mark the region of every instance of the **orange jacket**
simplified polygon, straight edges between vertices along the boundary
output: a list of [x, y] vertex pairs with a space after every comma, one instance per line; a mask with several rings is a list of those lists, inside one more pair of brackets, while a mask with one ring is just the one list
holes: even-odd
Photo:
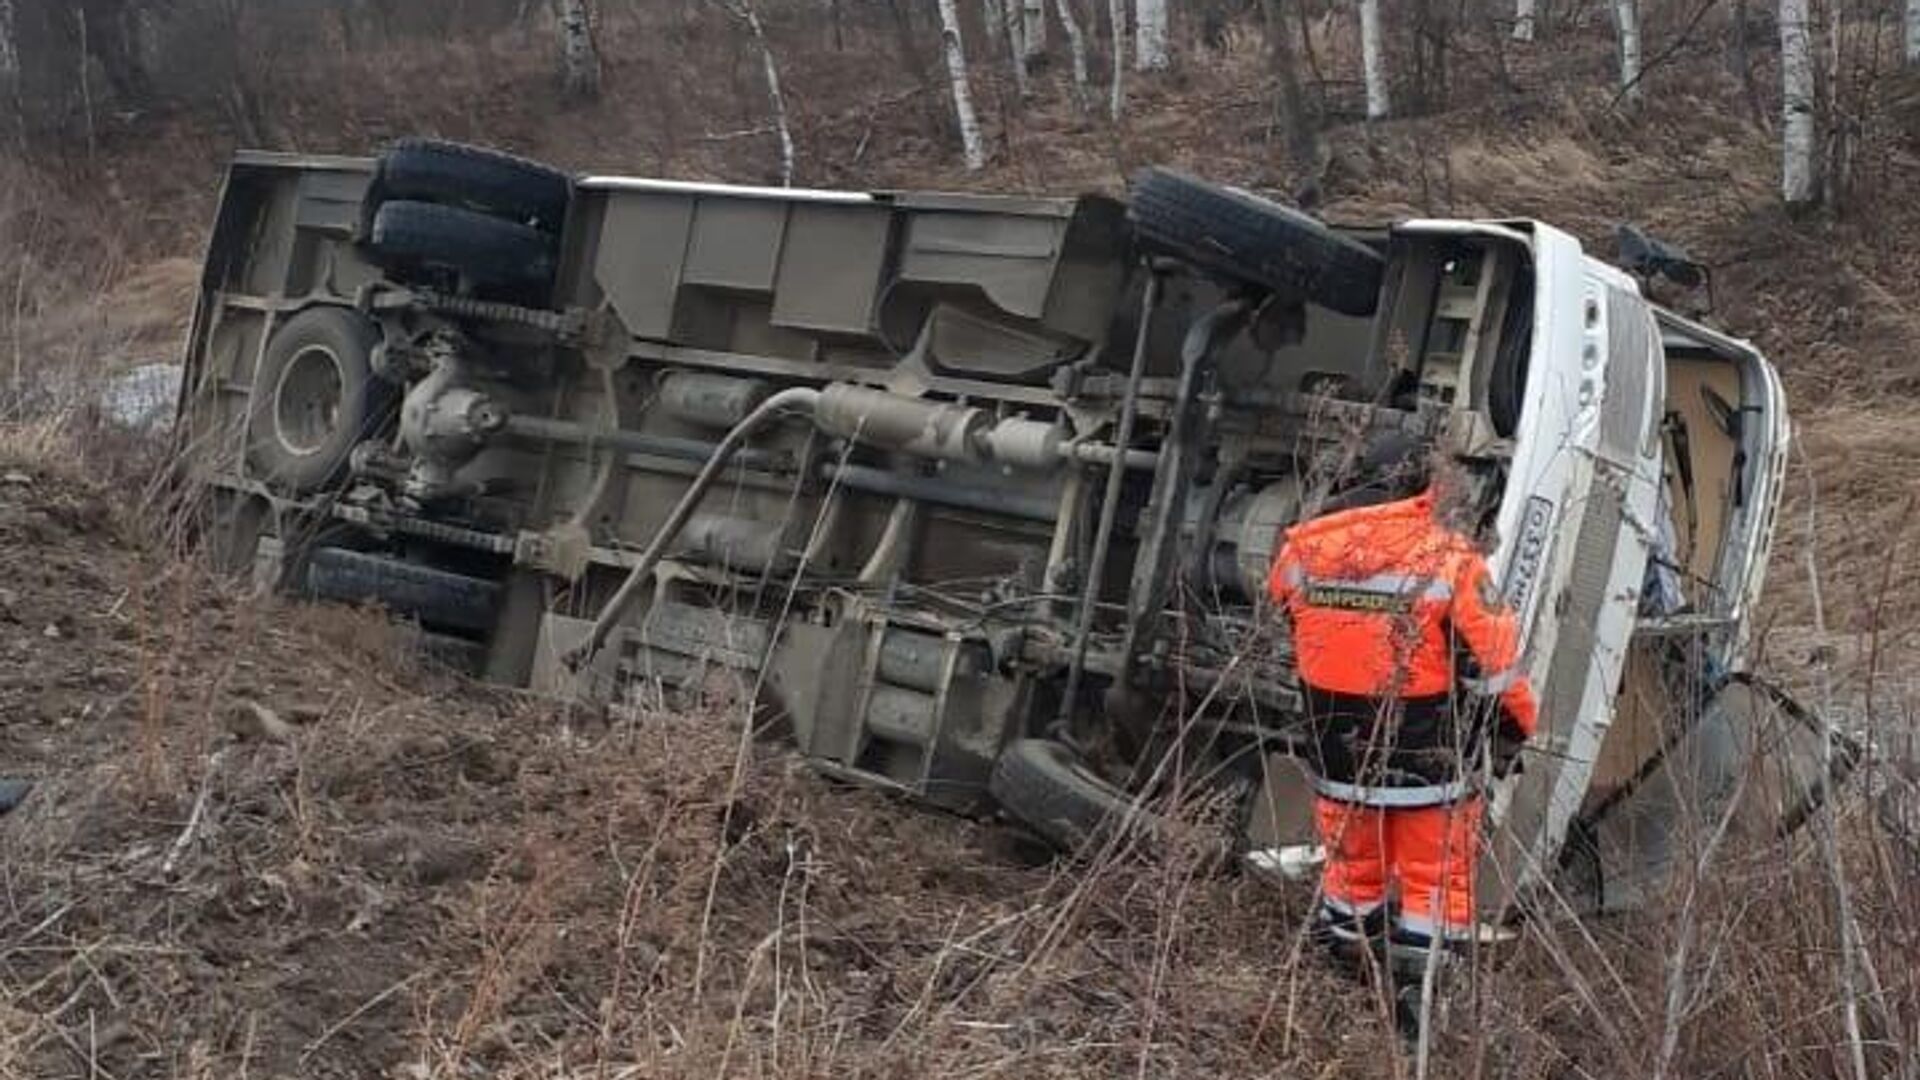
[[1465, 687], [1498, 696], [1513, 724], [1529, 737], [1537, 724], [1537, 701], [1519, 665], [1519, 622], [1494, 589], [1485, 560], [1466, 538], [1443, 527], [1435, 518], [1431, 491], [1410, 499], [1335, 513], [1290, 528], [1270, 573], [1269, 592], [1292, 616], [1297, 672], [1312, 690], [1377, 699], [1418, 699], [1450, 694], [1456, 686], [1455, 641], [1463, 642], [1477, 664], [1480, 676]]

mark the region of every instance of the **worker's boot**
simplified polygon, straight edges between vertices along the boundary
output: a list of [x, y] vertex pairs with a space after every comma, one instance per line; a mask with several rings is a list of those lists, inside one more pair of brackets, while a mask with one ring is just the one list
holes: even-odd
[[1361, 917], [1339, 913], [1323, 907], [1317, 913], [1309, 932], [1310, 941], [1330, 958], [1341, 973], [1356, 979], [1363, 979], [1367, 972], [1378, 967], [1381, 949], [1387, 940], [1387, 913], [1384, 907]]
[[[1418, 1039], [1423, 1024], [1438, 1024], [1444, 1016], [1450, 979], [1462, 960], [1471, 943], [1458, 939], [1434, 940], [1425, 934], [1395, 927], [1387, 939], [1387, 964], [1393, 981], [1396, 1022], [1402, 1036], [1410, 1041]], [[1430, 1001], [1426, 996], [1430, 975], [1432, 991]]]

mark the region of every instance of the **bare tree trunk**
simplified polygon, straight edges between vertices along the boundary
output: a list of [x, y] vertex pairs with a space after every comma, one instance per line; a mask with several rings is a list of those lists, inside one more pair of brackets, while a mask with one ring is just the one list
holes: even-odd
[[1621, 95], [1628, 101], [1637, 102], [1640, 96], [1641, 56], [1641, 34], [1636, 0], [1614, 0], [1613, 7], [1618, 35]]
[[1514, 40], [1522, 42], [1531, 42], [1535, 39], [1537, 10], [1537, 0], [1516, 0], [1515, 20], [1512, 35]]
[[906, 0], [886, 0], [897, 48], [897, 58], [904, 72], [917, 83], [921, 90], [918, 104], [925, 109], [927, 120], [944, 133], [947, 122], [947, 115], [939, 103], [940, 94], [934, 65], [924, 57], [915, 38]]
[[[1028, 53], [1025, 37], [1024, 14], [1017, 5], [1020, 0], [1010, 0], [999, 12], [1004, 21], [1003, 27], [1018, 95], [1023, 101], [1031, 95], [1031, 88], [1027, 61]], [[994, 14], [994, 10], [990, 6], [987, 13], [990, 19]]]
[[1910, 65], [1920, 65], [1920, 0], [1908, 0], [1905, 6], [1904, 35], [1904, 54], [1906, 62]]
[[1735, 0], [1728, 62], [1732, 73], [1739, 79], [1752, 121], [1762, 131], [1770, 129], [1771, 123], [1767, 117], [1760, 88], [1755, 78], [1750, 53], [1750, 38], [1752, 23], [1748, 0]]
[[1380, 0], [1360, 0], [1359, 9], [1367, 116], [1370, 120], [1384, 118], [1391, 113], [1390, 89], [1386, 71], [1380, 8]]
[[1109, 14], [1111, 26], [1112, 48], [1111, 79], [1109, 105], [1110, 119], [1117, 124], [1124, 114], [1124, 78], [1127, 38], [1127, 0], [1109, 0]]
[[1007, 18], [1004, 5], [1007, 0], [981, 0], [981, 4], [986, 41], [989, 48], [997, 47], [1004, 32]]
[[1296, 174], [1296, 182], [1311, 179], [1317, 154], [1316, 133], [1312, 127], [1304, 92], [1299, 78], [1289, 22], [1281, 0], [1261, 0], [1271, 64], [1279, 89], [1276, 104], [1277, 119], [1282, 129], [1290, 165]]
[[593, 38], [592, 17], [587, 0], [558, 0], [557, 27], [560, 39], [564, 96], [573, 100], [595, 100], [600, 93], [601, 61]]
[[1090, 82], [1090, 78], [1086, 42], [1072, 7], [1072, 0], [1056, 0], [1056, 11], [1060, 19], [1070, 49], [1076, 91], [1084, 97]]
[[1782, 196], [1790, 207], [1803, 208], [1812, 205], [1816, 196], [1814, 169], [1815, 133], [1815, 108], [1814, 63], [1809, 23], [1808, 0], [1780, 0], [1779, 11], [1783, 99], [1782, 164]]
[[90, 157], [95, 153], [97, 141], [94, 106], [89, 75], [90, 46], [88, 23], [84, 6], [76, 6], [74, 10], [79, 38], [78, 61], [78, 78], [83, 104], [88, 151]]
[[1844, 210], [1846, 186], [1850, 171], [1850, 134], [1846, 126], [1853, 111], [1847, 107], [1845, 74], [1842, 63], [1842, 46], [1844, 39], [1842, 3], [1830, 0], [1824, 5], [1827, 19], [1826, 52], [1824, 71], [1815, 70], [1816, 95], [1824, 89], [1825, 99], [1816, 98], [1816, 138], [1823, 148], [1820, 160], [1816, 162], [1815, 170], [1819, 183], [1818, 201], [1837, 215]]
[[19, 71], [19, 58], [16, 40], [16, 25], [12, 0], [0, 0], [0, 87], [10, 91]]
[[[20, 62], [13, 0], [0, 0], [0, 108], [5, 108], [4, 125], [0, 127], [0, 135], [10, 136], [17, 133], [24, 141], [26, 122], [20, 90]], [[16, 340], [15, 370], [15, 385], [19, 383], [19, 355]]]
[[1022, 0], [1022, 35], [1027, 57], [1031, 59], [1045, 54], [1047, 40], [1047, 25], [1045, 0]]
[[1135, 0], [1137, 52], [1136, 66], [1141, 71], [1163, 70], [1171, 66], [1168, 39], [1168, 0]]
[[779, 142], [782, 186], [791, 186], [794, 180], [795, 162], [795, 148], [775, 58], [751, 0], [740, 0], [739, 6], [734, 12], [746, 25], [763, 63], [770, 105]]
[[985, 156], [981, 132], [971, 99], [968, 72], [955, 0], [938, 0], [945, 54], [957, 122], [966, 166], [970, 172], [984, 168]]
[[[1441, 0], [1410, 0], [1402, 9], [1402, 16], [1411, 22], [1412, 63], [1404, 65], [1410, 68], [1410, 78], [1403, 82], [1414, 111], [1424, 113], [1444, 109], [1450, 92], [1449, 66], [1452, 28], [1448, 4]], [[1407, 101], [1403, 99], [1402, 110], [1408, 110]]]

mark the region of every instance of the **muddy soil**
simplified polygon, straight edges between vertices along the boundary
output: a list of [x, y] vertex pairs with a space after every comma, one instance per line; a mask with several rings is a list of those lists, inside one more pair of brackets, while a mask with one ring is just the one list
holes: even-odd
[[746, 738], [724, 695], [685, 714], [599, 718], [465, 682], [414, 658], [408, 631], [371, 612], [300, 607], [249, 597], [140, 542], [107, 493], [52, 472], [10, 468], [0, 490], [0, 771], [37, 780], [30, 799], [0, 822], [0, 1076], [61, 1077], [562, 1075], [593, 1062], [608, 1075], [909, 1075], [929, 1066], [994, 1075], [1093, 1075], [1142, 1064], [1184, 1072], [1292, 1058], [1330, 1013], [1287, 1019], [1290, 1003], [1331, 991], [1383, 1054], [1392, 1048], [1372, 1000], [1312, 964], [1288, 966], [1307, 898], [1172, 862], [1073, 869], [1036, 862], [1010, 830], [932, 813], [816, 779], [773, 743]]

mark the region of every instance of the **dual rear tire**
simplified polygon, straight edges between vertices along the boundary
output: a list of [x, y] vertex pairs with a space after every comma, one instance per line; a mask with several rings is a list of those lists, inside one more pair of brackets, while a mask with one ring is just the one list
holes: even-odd
[[392, 277], [410, 283], [440, 285], [486, 297], [539, 306], [549, 303], [557, 269], [558, 242], [572, 200], [572, 177], [541, 164], [501, 152], [444, 141], [413, 138], [395, 142], [380, 155], [363, 206], [362, 238], [365, 249]]
[[[549, 303], [557, 270], [558, 239], [571, 203], [572, 178], [544, 165], [490, 150], [427, 139], [403, 139], [381, 153], [363, 205], [362, 248], [396, 280], [463, 291], [495, 299], [542, 305]], [[295, 313], [273, 332], [257, 375], [249, 409], [247, 455], [254, 472], [277, 490], [297, 497], [329, 488], [344, 475], [353, 448], [380, 433], [394, 414], [401, 388], [375, 374], [373, 356], [382, 338], [378, 325], [360, 312], [341, 306], [317, 306]]]

